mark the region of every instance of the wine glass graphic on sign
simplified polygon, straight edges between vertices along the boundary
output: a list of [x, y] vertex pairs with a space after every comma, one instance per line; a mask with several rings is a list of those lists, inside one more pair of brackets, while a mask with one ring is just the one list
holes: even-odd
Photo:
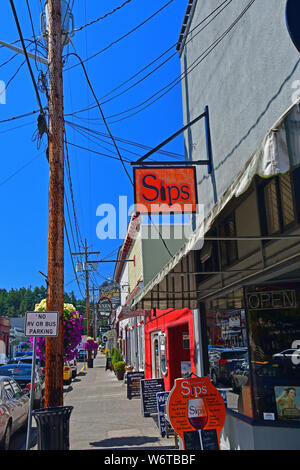
[[188, 419], [191, 425], [197, 430], [203, 429], [207, 423], [208, 419], [208, 416], [205, 403], [205, 400], [201, 398], [196, 398], [198, 399], [192, 399], [188, 400]]

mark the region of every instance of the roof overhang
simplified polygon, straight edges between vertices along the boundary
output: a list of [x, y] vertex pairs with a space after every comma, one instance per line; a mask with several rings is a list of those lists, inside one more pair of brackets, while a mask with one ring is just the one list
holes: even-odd
[[[195, 276], [174, 276], [174, 272], [185, 273], [193, 271], [194, 259], [193, 250], [198, 249], [199, 244], [205, 240], [205, 236], [212, 226], [218, 216], [233, 198], [239, 197], [249, 189], [255, 175], [266, 178], [282, 173], [288, 172], [292, 167], [300, 164], [300, 153], [290, 161], [287, 142], [286, 120], [289, 116], [296, 133], [300, 126], [300, 100], [289, 108], [271, 128], [257, 150], [251, 157], [243, 168], [212, 209], [181, 248], [169, 261], [164, 267], [134, 298], [131, 308], [141, 308], [150, 309], [159, 306], [160, 309], [188, 307], [192, 309], [198, 308], [197, 293], [197, 288]], [[184, 268], [185, 264], [189, 264], [189, 269]]]

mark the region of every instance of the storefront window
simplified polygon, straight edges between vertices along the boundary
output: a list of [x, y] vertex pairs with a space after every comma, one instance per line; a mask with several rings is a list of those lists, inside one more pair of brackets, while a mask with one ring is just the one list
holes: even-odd
[[300, 309], [300, 293], [299, 286], [293, 283], [292, 285], [258, 286], [245, 289], [246, 304], [249, 327], [249, 350], [250, 367], [253, 385], [255, 417], [260, 420], [283, 421], [287, 423], [294, 422], [300, 423], [300, 348]]
[[221, 392], [226, 401], [227, 407], [237, 412], [239, 412], [249, 417], [253, 416], [249, 370], [247, 334], [246, 331], [246, 318], [244, 304], [243, 290], [241, 289], [232, 293], [225, 297], [214, 300], [207, 304], [206, 309], [206, 317], [208, 344], [209, 374], [213, 383]]

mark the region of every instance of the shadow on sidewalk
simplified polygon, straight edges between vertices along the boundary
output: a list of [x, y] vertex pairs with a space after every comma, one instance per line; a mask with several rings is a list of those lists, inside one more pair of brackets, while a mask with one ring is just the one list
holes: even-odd
[[113, 448], [116, 447], [120, 447], [124, 446], [129, 447], [133, 445], [138, 446], [149, 443], [158, 443], [159, 439], [155, 437], [137, 436], [123, 436], [125, 437], [111, 438], [96, 442], [92, 442], [88, 443], [92, 446], [97, 447]]

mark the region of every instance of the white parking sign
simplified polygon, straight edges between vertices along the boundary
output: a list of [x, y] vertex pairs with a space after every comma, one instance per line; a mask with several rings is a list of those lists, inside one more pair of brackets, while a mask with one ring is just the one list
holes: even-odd
[[25, 336], [38, 337], [58, 337], [59, 321], [59, 312], [47, 312], [27, 312], [25, 320]]

